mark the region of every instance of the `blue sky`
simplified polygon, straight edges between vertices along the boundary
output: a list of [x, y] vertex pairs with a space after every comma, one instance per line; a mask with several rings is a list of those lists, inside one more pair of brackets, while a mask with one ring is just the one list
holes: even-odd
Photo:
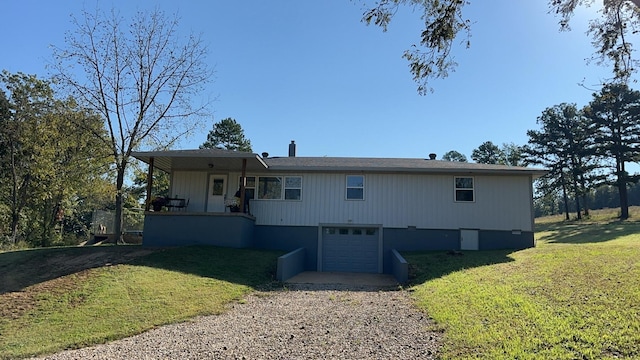
[[[380, 28], [360, 22], [364, 6], [358, 1], [341, 0], [311, 1], [278, 0], [270, 1], [164, 1], [116, 0], [98, 2], [102, 9], [118, 8], [123, 15], [157, 6], [168, 13], [177, 12], [181, 18], [181, 30], [201, 33], [209, 49], [209, 62], [216, 72], [215, 78], [203, 96], [217, 97], [211, 108], [214, 115], [200, 133], [184, 140], [179, 148], [198, 148], [215, 122], [230, 116], [240, 122], [256, 153], [269, 152], [272, 156], [287, 155], [289, 141], [296, 140], [298, 156], [422, 157], [434, 152], [440, 156], [451, 149], [470, 157], [472, 150], [484, 142], [526, 144], [528, 129], [537, 129], [536, 119], [545, 108], [565, 102], [586, 105], [601, 82], [610, 76], [610, 68], [584, 62], [594, 53], [589, 38], [585, 33], [587, 18], [595, 14], [596, 8], [578, 11], [571, 32], [558, 32], [557, 18], [547, 13], [547, 1], [475, 0], [464, 11], [473, 23], [470, 50], [458, 45], [454, 52], [458, 67], [447, 79], [432, 82], [436, 93], [419, 96], [402, 53], [417, 41], [421, 28], [420, 14], [406, 8], [398, 13], [385, 34]], [[51, 59], [51, 44], [63, 46], [65, 32], [72, 29], [69, 14], [79, 14], [83, 1], [4, 0], [0, 28], [1, 68], [13, 72], [22, 72], [47, 77], [46, 63]], [[86, 1], [83, 5], [92, 10], [96, 2]], [[584, 81], [592, 90], [577, 85]]]

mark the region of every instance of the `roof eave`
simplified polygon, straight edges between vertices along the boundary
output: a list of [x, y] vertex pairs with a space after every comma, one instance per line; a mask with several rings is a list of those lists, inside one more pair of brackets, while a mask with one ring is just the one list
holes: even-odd
[[328, 167], [316, 166], [272, 166], [268, 168], [272, 171], [301, 172], [357, 172], [380, 173], [419, 173], [442, 174], [478, 174], [501, 175], [531, 175], [535, 178], [545, 175], [548, 171], [541, 169], [529, 169], [525, 168], [511, 169], [485, 169], [463, 168], [417, 168], [383, 167], [352, 167], [332, 166]]

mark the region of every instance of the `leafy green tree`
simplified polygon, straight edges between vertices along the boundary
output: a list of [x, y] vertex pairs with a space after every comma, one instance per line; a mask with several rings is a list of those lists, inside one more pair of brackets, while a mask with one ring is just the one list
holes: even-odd
[[[560, 213], [565, 213], [565, 218], [569, 220], [568, 195], [567, 197], [566, 187], [559, 188], [556, 183], [557, 179], [549, 176], [544, 176], [535, 180], [534, 205], [535, 217]], [[565, 201], [559, 201], [561, 195]], [[564, 205], [564, 209], [560, 208], [561, 204]]]
[[2, 202], [8, 205], [10, 214], [9, 239], [14, 243], [19, 242], [19, 226], [33, 186], [33, 181], [40, 169], [35, 162], [38, 158], [38, 148], [44, 139], [38, 132], [40, 114], [46, 114], [53, 101], [53, 92], [46, 82], [39, 80], [34, 75], [12, 74], [4, 70], [0, 76], [0, 82], [3, 83], [9, 95], [8, 99], [4, 106], [9, 108], [3, 110], [2, 124], [0, 128], [3, 153], [0, 165], [4, 189]]
[[205, 111], [208, 104], [196, 105], [192, 103], [193, 96], [200, 93], [213, 74], [206, 62], [207, 49], [200, 38], [192, 34], [185, 38], [180, 37], [178, 17], [169, 17], [159, 10], [137, 12], [128, 23], [114, 10], [106, 14], [98, 10], [94, 12], [83, 11], [80, 19], [73, 17], [74, 31], [66, 35], [66, 48], [54, 47], [55, 67], [58, 81], [71, 90], [75, 97], [89, 108], [100, 114], [105, 121], [108, 132], [107, 140], [97, 137], [111, 152], [113, 166], [116, 170], [115, 227], [118, 240], [122, 240], [122, 217], [124, 180], [131, 160], [131, 153], [145, 145], [159, 145], [163, 147], [174, 142], [196, 126], [200, 117], [206, 115]]
[[442, 160], [448, 161], [459, 162], [467, 162], [467, 159], [465, 155], [457, 151], [453, 150], [447, 152], [442, 156]]
[[[96, 184], [107, 179], [103, 175], [108, 173], [110, 160], [108, 151], [98, 142], [94, 140], [93, 134], [106, 135], [102, 119], [82, 108], [72, 99], [66, 100], [56, 100], [50, 112], [43, 117], [43, 126], [39, 132], [46, 141], [38, 151], [39, 160], [36, 188], [32, 189], [30, 196], [37, 195], [38, 202], [31, 205], [36, 216], [32, 224], [39, 223], [41, 246], [49, 246], [51, 241], [61, 241], [62, 232], [61, 225], [65, 219], [73, 218], [82, 204], [81, 199], [98, 195]], [[82, 123], [82, 128], [76, 125]]]
[[207, 136], [207, 141], [200, 146], [200, 149], [213, 149], [213, 148], [248, 152], [252, 152], [251, 144], [249, 139], [245, 138], [243, 129], [239, 123], [237, 123], [235, 119], [230, 118], [226, 118], [214, 124], [212, 129]]
[[[471, 21], [464, 16], [462, 9], [471, 2], [467, 0], [379, 0], [367, 6], [362, 19], [367, 24], [375, 24], [385, 31], [400, 6], [407, 6], [419, 12], [424, 23], [423, 28], [420, 33], [420, 42], [404, 52], [403, 56], [409, 63], [409, 68], [418, 86], [417, 90], [421, 94], [425, 94], [432, 90], [429, 84], [431, 80], [446, 77], [457, 65], [452, 56], [453, 43], [457, 40], [465, 47], [470, 47]], [[638, 62], [633, 55], [633, 47], [630, 40], [640, 26], [640, 0], [604, 0], [600, 18], [591, 19], [588, 32], [595, 48], [594, 58], [600, 62], [613, 61], [613, 72], [616, 79], [625, 82], [638, 66]], [[548, 0], [550, 12], [560, 17], [560, 30], [569, 30], [570, 19], [579, 6], [590, 7], [596, 0]], [[362, 0], [366, 4], [370, 1]]]
[[11, 210], [8, 205], [9, 203], [11, 187], [7, 185], [11, 182], [7, 166], [10, 153], [10, 133], [7, 131], [10, 125], [11, 114], [9, 101], [4, 91], [0, 88], [0, 175], [0, 246], [5, 241], [5, 234], [9, 233], [9, 221]]
[[[5, 85], [11, 99], [7, 101], [9, 112], [3, 111], [0, 139], [3, 149], [0, 155], [0, 173], [3, 181], [0, 186], [3, 203], [9, 204], [10, 214], [9, 237], [14, 244], [22, 238], [29, 241], [34, 245], [49, 246], [54, 239], [62, 235], [61, 223], [64, 218], [73, 217], [82, 201], [93, 196], [98, 188], [97, 183], [108, 171], [108, 154], [99, 143], [93, 140], [93, 134], [105, 134], [102, 119], [81, 108], [72, 99], [62, 100], [56, 99], [48, 81], [41, 80], [32, 75], [12, 74], [5, 71], [0, 77], [0, 82]], [[80, 122], [86, 127], [77, 127]]]
[[606, 184], [596, 188], [593, 193], [593, 202], [594, 208], [615, 208], [620, 207], [618, 189], [617, 187]]
[[[134, 167], [133, 172], [133, 184], [127, 188], [127, 194], [140, 206], [146, 198], [147, 184], [147, 172], [138, 167]], [[167, 197], [169, 194], [170, 181], [169, 174], [163, 171], [154, 171], [151, 192], [151, 198], [160, 197]]]
[[471, 157], [475, 162], [485, 164], [501, 164], [504, 157], [504, 155], [498, 146], [497, 146], [490, 141], [486, 141], [477, 148], [473, 150]]
[[591, 122], [589, 130], [594, 140], [592, 148], [593, 154], [604, 159], [609, 159], [613, 162], [611, 175], [615, 177], [614, 181], [618, 189], [620, 199], [621, 219], [629, 218], [627, 185], [631, 183], [637, 182], [640, 177], [630, 175], [626, 169], [626, 164], [630, 162], [638, 162], [640, 158], [640, 105], [640, 91], [632, 90], [625, 84], [607, 84], [599, 93], [593, 94], [593, 99], [585, 109], [585, 113]]

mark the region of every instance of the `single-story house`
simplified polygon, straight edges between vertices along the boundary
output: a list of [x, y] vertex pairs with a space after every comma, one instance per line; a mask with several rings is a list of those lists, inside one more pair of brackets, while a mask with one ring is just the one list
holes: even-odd
[[[289, 147], [289, 157], [271, 157], [266, 153], [261, 154], [213, 149], [136, 152], [133, 156], [149, 165], [150, 178], [155, 167], [170, 174], [170, 196], [176, 204], [167, 211], [146, 211], [142, 245], [155, 246], [173, 246], [203, 244], [233, 247], [248, 247], [294, 251], [299, 270], [394, 273], [399, 251], [520, 249], [534, 246], [533, 180], [546, 172], [540, 169], [435, 160], [435, 155], [425, 158], [296, 157], [296, 144], [292, 141]], [[236, 204], [241, 211], [232, 212]], [[237, 194], [241, 201], [234, 201]]]

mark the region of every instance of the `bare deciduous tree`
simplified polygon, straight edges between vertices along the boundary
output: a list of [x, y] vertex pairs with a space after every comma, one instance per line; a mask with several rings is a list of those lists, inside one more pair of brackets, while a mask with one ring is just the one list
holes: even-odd
[[179, 20], [176, 16], [169, 17], [159, 10], [137, 12], [128, 24], [115, 10], [105, 14], [98, 9], [93, 13], [84, 10], [80, 17], [71, 17], [75, 30], [66, 34], [66, 47], [54, 47], [56, 79], [73, 92], [74, 97], [104, 117], [109, 138], [99, 137], [97, 141], [103, 141], [112, 153], [114, 167], [116, 171], [116, 219], [115, 228], [120, 241], [122, 237], [122, 224], [123, 184], [132, 152], [144, 145], [152, 145], [167, 147], [196, 126], [205, 112], [208, 101], [193, 107], [192, 101], [195, 94], [199, 96], [205, 84], [211, 79], [212, 71], [205, 61], [207, 50], [200, 37], [192, 34], [185, 37], [180, 36], [178, 28]]

